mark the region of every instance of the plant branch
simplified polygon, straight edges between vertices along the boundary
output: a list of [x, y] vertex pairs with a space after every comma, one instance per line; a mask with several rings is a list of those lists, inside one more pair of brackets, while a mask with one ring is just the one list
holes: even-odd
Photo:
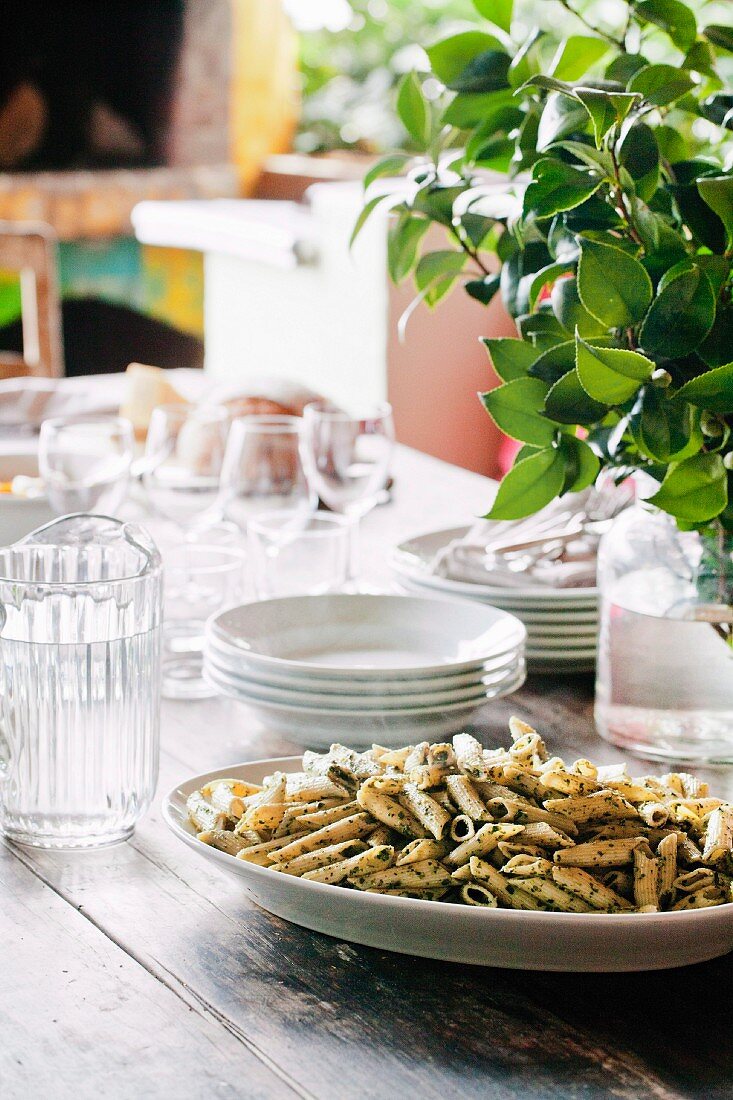
[[620, 176], [620, 167], [615, 147], [615, 143], [611, 142], [609, 148], [613, 166], [615, 185], [616, 183], [615, 191], [616, 207], [619, 214], [623, 217], [627, 224], [630, 235], [637, 245], [642, 246], [642, 240], [634, 224], [633, 215], [630, 207], [627, 202]]
[[625, 52], [625, 43], [623, 39], [619, 39], [589, 22], [584, 15], [571, 6], [568, 0], [558, 0], [563, 8], [578, 19], [586, 28], [594, 34], [603, 38], [624, 52]]
[[455, 226], [451, 226], [450, 231], [452, 235], [461, 248], [478, 266], [484, 276], [489, 276], [491, 272], [481, 259], [477, 249], [472, 247], [460, 235]]

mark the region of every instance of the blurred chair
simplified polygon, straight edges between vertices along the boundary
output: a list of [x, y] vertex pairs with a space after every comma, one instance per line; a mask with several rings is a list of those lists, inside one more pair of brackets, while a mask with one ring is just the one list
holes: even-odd
[[20, 281], [23, 352], [0, 352], [0, 378], [30, 375], [40, 377], [61, 377], [64, 373], [64, 366], [61, 327], [61, 316], [56, 257], [56, 238], [52, 228], [42, 223], [0, 221], [0, 270], [18, 273]]

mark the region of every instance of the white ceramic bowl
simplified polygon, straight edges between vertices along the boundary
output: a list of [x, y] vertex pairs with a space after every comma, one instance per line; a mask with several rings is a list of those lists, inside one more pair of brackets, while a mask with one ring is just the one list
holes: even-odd
[[521, 647], [485, 662], [471, 672], [394, 680], [315, 677], [285, 669], [265, 669], [249, 663], [245, 654], [217, 642], [215, 638], [208, 636], [205, 648], [205, 661], [221, 671], [246, 680], [250, 685], [291, 691], [310, 692], [341, 697], [345, 695], [356, 696], [368, 701], [378, 700], [386, 706], [397, 705], [393, 700], [412, 694], [452, 693], [467, 689], [475, 690], [484, 677], [491, 677], [515, 667], [522, 654]]
[[287, 704], [300, 707], [315, 707], [320, 710], [336, 709], [353, 710], [360, 713], [366, 711], [421, 708], [426, 707], [434, 710], [446, 705], [463, 702], [480, 702], [494, 686], [514, 677], [519, 668], [520, 658], [516, 657], [513, 663], [498, 672], [476, 679], [473, 684], [453, 689], [380, 695], [356, 691], [332, 692], [319, 692], [284, 686], [273, 687], [236, 672], [229, 671], [216, 661], [209, 652], [205, 660], [205, 668], [223, 682], [227, 682], [245, 694], [261, 701]]
[[521, 686], [526, 676], [524, 661], [517, 669], [499, 683], [488, 689], [477, 699], [433, 707], [402, 707], [359, 710], [350, 708], [324, 708], [295, 704], [276, 703], [257, 697], [209, 667], [205, 667], [205, 678], [222, 694], [246, 704], [265, 726], [304, 747], [323, 748], [336, 741], [355, 748], [365, 748], [376, 742], [387, 747], [399, 747], [411, 741], [443, 738], [466, 727], [481, 708], [492, 700], [510, 694]]
[[[54, 514], [45, 496], [29, 499], [9, 494], [0, 494], [0, 545], [7, 545], [21, 539], [54, 518]], [[19, 453], [20, 454], [0, 454], [0, 481], [9, 482], [16, 476], [39, 477], [38, 464], [35, 455]]]
[[685, 912], [649, 914], [573, 914], [490, 909], [364, 893], [289, 876], [239, 860], [198, 841], [185, 813], [187, 795], [218, 778], [229, 776], [256, 783], [275, 770], [300, 771], [300, 758], [293, 757], [235, 765], [189, 779], [172, 790], [163, 801], [163, 816], [176, 837], [213, 865], [241, 879], [243, 889], [262, 908], [283, 919], [324, 934], [384, 950], [451, 962], [516, 969], [578, 972], [639, 971], [677, 967], [709, 960], [733, 950], [733, 904]]
[[521, 648], [527, 632], [517, 618], [487, 605], [460, 601], [442, 601], [412, 596], [339, 594], [335, 595], [297, 596], [254, 602], [226, 610], [213, 617], [207, 625], [207, 636], [245, 653], [250, 666], [339, 679], [398, 680], [477, 671], [486, 660]]

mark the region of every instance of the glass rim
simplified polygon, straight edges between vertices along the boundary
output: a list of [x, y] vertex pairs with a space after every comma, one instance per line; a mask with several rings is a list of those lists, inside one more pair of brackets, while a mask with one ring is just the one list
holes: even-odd
[[272, 434], [279, 432], [290, 434], [300, 434], [304, 418], [291, 414], [245, 414], [233, 418], [232, 427], [239, 426], [240, 428], [245, 426], [255, 428], [265, 433]]
[[112, 428], [113, 424], [118, 430], [134, 434], [134, 425], [129, 418], [116, 414], [94, 413], [79, 413], [45, 418], [40, 424], [40, 432], [50, 429], [56, 430], [60, 428], [77, 426], [87, 424], [98, 424]]
[[319, 538], [331, 536], [335, 531], [346, 533], [355, 524], [351, 517], [337, 513], [316, 511], [309, 513], [299, 513], [297, 509], [283, 509], [266, 512], [247, 520], [247, 532], [254, 531], [259, 534], [268, 535], [282, 528], [270, 525], [274, 520], [279, 519], [285, 522], [294, 520], [300, 516], [308, 525], [313, 521], [325, 524], [328, 529], [320, 530], [310, 530], [304, 529], [298, 532], [298, 537], [313, 538]]
[[354, 414], [325, 399], [321, 399], [306, 404], [303, 411], [303, 418], [318, 416], [325, 420], [352, 422], [374, 420], [393, 415], [393, 406], [387, 401], [379, 401], [362, 405], [358, 407]]

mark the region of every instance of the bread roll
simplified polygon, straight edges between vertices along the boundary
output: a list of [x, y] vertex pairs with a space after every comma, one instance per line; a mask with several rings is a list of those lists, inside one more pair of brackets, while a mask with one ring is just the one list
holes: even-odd
[[131, 363], [126, 370], [126, 389], [125, 398], [120, 408], [120, 415], [128, 419], [132, 422], [137, 440], [144, 440], [148, 430], [151, 414], [154, 408], [163, 404], [178, 403], [186, 401], [168, 381], [166, 371], [158, 367], [137, 363]]

